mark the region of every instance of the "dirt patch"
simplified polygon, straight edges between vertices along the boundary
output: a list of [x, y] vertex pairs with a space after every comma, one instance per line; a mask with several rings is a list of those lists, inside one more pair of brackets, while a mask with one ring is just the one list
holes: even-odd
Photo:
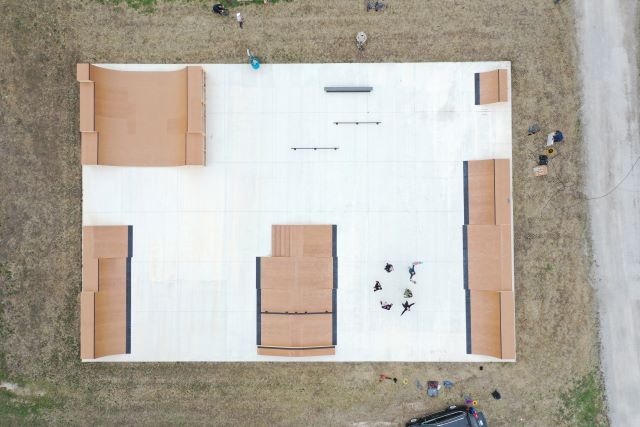
[[[555, 7], [551, 1], [530, 2], [422, 0], [387, 0], [388, 10], [366, 13], [363, 2], [338, 0], [281, 2], [269, 6], [251, 4], [239, 7], [246, 19], [241, 31], [232, 17], [213, 16], [209, 2], [158, 2], [152, 13], [141, 13], [124, 4], [65, 0], [20, 2], [0, 0], [4, 16], [0, 23], [0, 127], [0, 191], [3, 196], [0, 205], [0, 301], [2, 305], [0, 353], [4, 353], [6, 377], [39, 384], [54, 395], [59, 405], [37, 413], [48, 422], [84, 424], [88, 413], [101, 423], [194, 423], [228, 425], [252, 422], [262, 425], [370, 425], [379, 422], [400, 423], [415, 415], [459, 402], [463, 393], [476, 398], [494, 425], [573, 425], [573, 421], [552, 410], [563, 406], [563, 396], [589, 374], [599, 370], [597, 332], [593, 293], [589, 281], [586, 212], [579, 198], [584, 165], [579, 124], [573, 13], [570, 2]], [[80, 289], [81, 175], [77, 126], [77, 86], [74, 75], [76, 62], [212, 63], [245, 62], [247, 46], [265, 62], [371, 62], [512, 60], [515, 246], [518, 362], [514, 364], [469, 364], [440, 363], [252, 364], [80, 364], [79, 359], [78, 293]], [[546, 130], [562, 129], [567, 139], [546, 178], [533, 178], [530, 171], [545, 135], [527, 136], [526, 129], [535, 120]], [[451, 379], [457, 385], [434, 400], [415, 388], [414, 380]], [[368, 32], [367, 50], [358, 53], [354, 38], [357, 31]], [[409, 384], [376, 381], [381, 372], [408, 379]], [[495, 388], [503, 395], [499, 402], [489, 396]]]

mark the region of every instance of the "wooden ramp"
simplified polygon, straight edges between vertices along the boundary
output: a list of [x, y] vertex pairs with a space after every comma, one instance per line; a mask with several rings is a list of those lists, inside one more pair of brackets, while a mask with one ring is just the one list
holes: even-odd
[[256, 269], [257, 301], [257, 342], [259, 355], [296, 357], [303, 356], [335, 355], [336, 335], [336, 302], [337, 280], [336, 225], [272, 225], [272, 257], [262, 257], [257, 259]]
[[505, 159], [470, 161], [464, 163], [464, 205], [463, 246], [464, 284], [467, 295], [467, 353], [487, 355], [503, 359], [515, 360], [515, 312], [513, 286], [513, 266], [511, 188], [510, 161]]

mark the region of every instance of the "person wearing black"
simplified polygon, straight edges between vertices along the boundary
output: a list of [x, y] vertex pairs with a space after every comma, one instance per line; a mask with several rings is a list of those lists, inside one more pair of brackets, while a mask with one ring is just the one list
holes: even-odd
[[388, 263], [386, 263], [386, 265], [384, 269], [389, 273], [392, 271], [393, 271], [393, 265]]
[[402, 313], [401, 312], [401, 317], [406, 311], [410, 311], [411, 306], [412, 306], [416, 303], [413, 303], [409, 304], [408, 301], [404, 301], [406, 302], [402, 304], [402, 305], [404, 309]]

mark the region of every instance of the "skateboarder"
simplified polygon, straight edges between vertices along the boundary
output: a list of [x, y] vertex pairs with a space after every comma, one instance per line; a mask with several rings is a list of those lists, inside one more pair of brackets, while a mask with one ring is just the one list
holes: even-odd
[[386, 263], [386, 265], [384, 269], [389, 273], [393, 271], [393, 269], [394, 269], [392, 264], [388, 263]]
[[402, 305], [404, 309], [400, 316], [402, 316], [405, 312], [410, 311], [411, 306], [412, 306], [416, 303], [413, 303], [409, 304], [408, 301], [404, 301], [406, 302], [402, 304]]
[[376, 281], [375, 285], [374, 286], [374, 292], [378, 291], [382, 289], [382, 287], [379, 281]]

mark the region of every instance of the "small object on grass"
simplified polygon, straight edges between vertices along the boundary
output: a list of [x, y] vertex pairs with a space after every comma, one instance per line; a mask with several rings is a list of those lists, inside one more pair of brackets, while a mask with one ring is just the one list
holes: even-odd
[[437, 397], [438, 395], [438, 391], [440, 387], [439, 383], [436, 381], [428, 381], [427, 388], [427, 395], [430, 397]]
[[385, 374], [380, 374], [379, 377], [379, 382], [380, 382], [387, 379], [392, 379], [391, 377]]
[[483, 370], [483, 366], [481, 364], [479, 367], [480, 372], [481, 371]]
[[445, 389], [451, 389], [454, 385], [454, 383], [448, 380], [444, 380], [443, 383]]
[[542, 166], [548, 164], [548, 156], [544, 155], [539, 155], [538, 160], [538, 165]]
[[408, 379], [406, 378], [405, 377], [402, 381], [403, 384], [406, 385], [408, 384]]
[[424, 387], [419, 380], [417, 380], [415, 381], [416, 387], [419, 390], [423, 390], [424, 388]]
[[494, 390], [491, 394], [494, 399], [499, 400], [501, 399], [501, 394], [496, 390]]
[[557, 149], [552, 147], [548, 147], [543, 150], [543, 155], [547, 156], [549, 160], [550, 159], [551, 159], [558, 155], [558, 151]]
[[546, 165], [539, 165], [533, 168], [533, 172], [534, 176], [538, 177], [541, 176], [546, 176], [548, 173], [548, 166]]
[[398, 381], [396, 377], [394, 377], [393, 380], [394, 383], [398, 383], [396, 382]]
[[538, 123], [536, 122], [537, 123], [533, 123], [528, 129], [528, 135], [532, 135], [535, 134], [541, 130], [541, 129]]

